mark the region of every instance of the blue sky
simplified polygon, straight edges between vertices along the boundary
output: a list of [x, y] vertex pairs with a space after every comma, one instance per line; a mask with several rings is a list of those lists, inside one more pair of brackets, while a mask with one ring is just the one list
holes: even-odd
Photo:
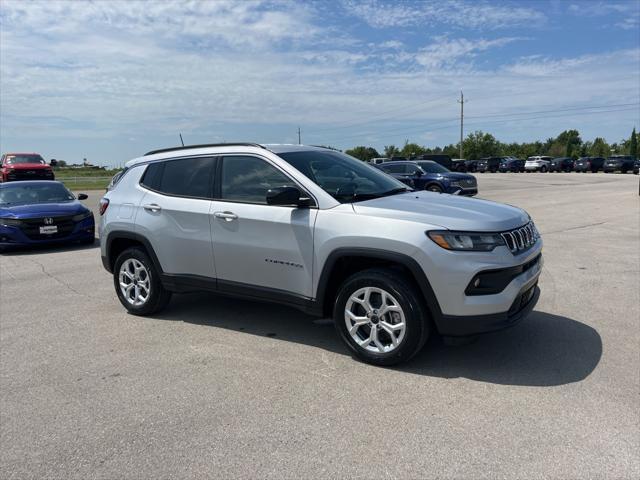
[[253, 141], [269, 143], [297, 143], [297, 127], [301, 126], [303, 143], [332, 145], [336, 147], [402, 145], [406, 139], [428, 146], [458, 142], [459, 91], [465, 92], [466, 131], [487, 130], [505, 142], [543, 140], [571, 127], [578, 129], [585, 140], [603, 135], [610, 143], [628, 137], [633, 126], [640, 127], [640, 1], [457, 1], [387, 2], [378, 0], [302, 2], [279, 1], [105, 1], [35, 2], [4, 0], [0, 5], [0, 150], [5, 151], [38, 151], [48, 158], [116, 165], [152, 149], [178, 144], [180, 131], [187, 142]]

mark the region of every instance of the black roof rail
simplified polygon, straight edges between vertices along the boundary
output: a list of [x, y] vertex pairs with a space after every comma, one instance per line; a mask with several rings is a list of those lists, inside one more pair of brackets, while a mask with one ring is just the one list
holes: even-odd
[[190, 145], [173, 147], [155, 150], [150, 151], [144, 154], [144, 156], [154, 155], [155, 154], [168, 152], [181, 150], [203, 148], [211, 147], [230, 146], [247, 146], [258, 147], [263, 149], [267, 149], [264, 146], [256, 143], [244, 142], [234, 142], [230, 143], [206, 144]]

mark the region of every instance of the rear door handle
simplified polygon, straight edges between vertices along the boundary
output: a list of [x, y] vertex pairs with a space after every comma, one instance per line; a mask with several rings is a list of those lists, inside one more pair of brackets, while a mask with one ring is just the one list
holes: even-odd
[[223, 219], [228, 222], [235, 220], [238, 218], [236, 214], [233, 213], [228, 211], [224, 211], [226, 212], [215, 212], [214, 215], [216, 218], [220, 218]]
[[142, 206], [146, 211], [155, 212], [153, 213], [161, 211], [162, 207], [156, 204], [147, 204]]

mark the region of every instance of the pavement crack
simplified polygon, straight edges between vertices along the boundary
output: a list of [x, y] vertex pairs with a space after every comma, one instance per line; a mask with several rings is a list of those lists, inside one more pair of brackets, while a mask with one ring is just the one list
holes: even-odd
[[77, 290], [73, 287], [67, 283], [60, 279], [55, 275], [47, 271], [43, 264], [33, 259], [28, 259], [33, 263], [39, 266], [42, 272], [47, 276], [66, 288], [70, 291], [78, 295], [83, 296], [89, 298], [89, 296]]
[[568, 231], [586, 228], [602, 225], [608, 223], [606, 222], [596, 222], [598, 223], [594, 223], [583, 225], [565, 228], [563, 229], [546, 232], [542, 232], [542, 235], [546, 235], [550, 234], [567, 232]]

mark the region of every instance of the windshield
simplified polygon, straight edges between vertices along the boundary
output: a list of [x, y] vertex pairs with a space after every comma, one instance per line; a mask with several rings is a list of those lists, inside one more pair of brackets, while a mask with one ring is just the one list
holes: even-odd
[[427, 173], [444, 173], [451, 172], [447, 168], [433, 161], [418, 161], [417, 164]]
[[29, 185], [20, 184], [4, 185], [0, 190], [0, 205], [33, 204], [42, 203], [65, 202], [72, 201], [76, 198], [63, 185], [54, 183], [45, 183], [37, 185], [33, 184]]
[[19, 164], [46, 164], [43, 158], [39, 155], [10, 155], [6, 157], [6, 164], [12, 165]]
[[339, 202], [346, 203], [375, 198], [410, 190], [406, 185], [368, 164], [340, 152], [332, 151], [302, 151], [277, 154], [319, 186]]

